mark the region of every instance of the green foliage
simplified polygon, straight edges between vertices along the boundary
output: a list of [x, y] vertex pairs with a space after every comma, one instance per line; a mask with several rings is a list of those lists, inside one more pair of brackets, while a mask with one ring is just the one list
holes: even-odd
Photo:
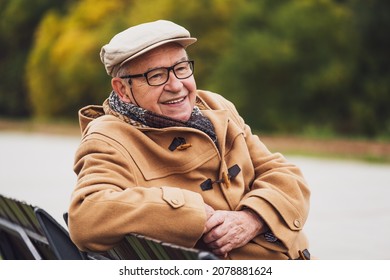
[[390, 24], [390, 2], [386, 1], [374, 0], [367, 1], [363, 0], [351, 0], [351, 6], [355, 16], [354, 21], [356, 30], [359, 30], [359, 36], [356, 45], [360, 54], [356, 58], [356, 67], [354, 70], [354, 79], [355, 83], [352, 89], [353, 93], [350, 100], [351, 106], [351, 117], [354, 121], [351, 125], [351, 129], [360, 132], [361, 134], [370, 136], [383, 135], [390, 136], [390, 110], [388, 109], [390, 102], [390, 57], [389, 53], [390, 45], [390, 38], [388, 31]]
[[[99, 104], [107, 97], [110, 89], [110, 77], [106, 75], [99, 57], [100, 48], [110, 40], [113, 35], [129, 26], [144, 22], [163, 18], [175, 21], [186, 26], [192, 31], [191, 25], [194, 26], [194, 37], [196, 32], [205, 37], [202, 41], [207, 43], [211, 33], [218, 34], [214, 40], [214, 49], [207, 45], [192, 54], [196, 57], [203, 57], [205, 61], [218, 49], [223, 40], [218, 40], [226, 32], [217, 32], [223, 29], [223, 23], [229, 19], [228, 13], [233, 14], [233, 9], [226, 6], [227, 2], [218, 0], [189, 2], [182, 0], [158, 0], [150, 2], [140, 1], [108, 1], [84, 0], [74, 4], [69, 12], [64, 16], [54, 13], [47, 13], [38, 29], [35, 45], [30, 55], [27, 67], [27, 78], [35, 117], [44, 118], [59, 116], [75, 117], [78, 109], [90, 103]], [[214, 28], [209, 28], [208, 32], [201, 32], [200, 28], [206, 31], [206, 25], [213, 22], [213, 16], [217, 11], [221, 11], [220, 15], [214, 18], [222, 18], [220, 24]], [[197, 16], [192, 15], [201, 14], [206, 5], [209, 9], [204, 25], [198, 24]], [[201, 66], [196, 68], [200, 81], [206, 72]], [[185, 5], [187, 14], [179, 12]]]
[[18, 0], [0, 1], [0, 108], [3, 115], [32, 115], [37, 118], [67, 117], [76, 118], [78, 108], [88, 104], [100, 104], [108, 95], [110, 88], [110, 77], [106, 74], [99, 57], [100, 48], [116, 33], [132, 25], [159, 19], [168, 19], [185, 26], [198, 41], [195, 45], [188, 48], [189, 55], [195, 60], [195, 74], [198, 87], [218, 92], [232, 100], [249, 123], [257, 130], [273, 132], [338, 134], [376, 137], [390, 135], [390, 112], [387, 108], [390, 100], [390, 38], [387, 33], [390, 26], [390, 2], [375, 0], [196, 0], [118, 0], [114, 1], [96, 0], [65, 1], [41, 0], [34, 1]]
[[[314, 126], [320, 130], [333, 131], [337, 134], [374, 136], [390, 134], [390, 113], [386, 108], [390, 101], [389, 52], [389, 38], [385, 26], [390, 27], [389, 4], [378, 1], [355, 0], [350, 3], [336, 3], [347, 1], [313, 0], [298, 0], [294, 1], [250, 1], [247, 6], [238, 12], [234, 20], [231, 47], [219, 64], [211, 79], [215, 90], [222, 92], [236, 103], [242, 113], [253, 126], [264, 131], [276, 131], [304, 133]], [[217, 77], [226, 77], [220, 81]]]
[[36, 1], [18, 0], [2, 0], [0, 3], [0, 51], [0, 109], [1, 115], [23, 116], [30, 113], [30, 107], [27, 99], [26, 86], [23, 80], [24, 69], [29, 51], [32, 43], [34, 31], [44, 13], [51, 9], [56, 9], [60, 11], [66, 6], [69, 1], [37, 0]]
[[353, 50], [345, 36], [352, 37], [352, 31], [348, 22], [350, 15], [346, 9], [330, 1], [307, 1], [288, 1], [278, 5], [269, 1], [254, 1], [241, 11], [234, 25], [234, 39], [231, 43], [231, 49], [223, 59], [213, 77], [216, 82], [218, 76], [229, 76], [223, 82], [215, 85], [217, 89], [225, 93], [238, 104], [243, 114], [253, 126], [269, 131], [278, 130], [293, 132], [302, 131], [302, 126], [314, 123], [318, 125], [331, 123], [335, 120], [335, 115], [329, 115], [330, 108], [342, 111], [338, 106], [345, 94], [345, 83], [349, 82], [350, 78], [348, 69], [350, 56]]
[[194, 47], [190, 46], [188, 50], [190, 56], [195, 58], [195, 74], [198, 86], [201, 88], [208, 88], [210, 84], [209, 77], [222, 58], [226, 49], [226, 43], [230, 41], [232, 34], [230, 27], [231, 22], [238, 10], [245, 6], [247, 1], [243, 0], [200, 0], [196, 1], [180, 0], [173, 1], [170, 19], [186, 27], [190, 31], [192, 36], [196, 37], [198, 40]]
[[72, 7], [67, 15], [63, 16], [52, 12], [46, 14], [39, 27], [34, 47], [31, 52], [27, 66], [26, 76], [28, 83], [35, 117], [40, 118], [59, 117], [75, 117], [79, 107], [88, 103], [93, 102], [98, 98], [102, 99], [110, 87], [105, 80], [106, 75], [101, 69], [101, 64], [99, 58], [99, 52], [103, 41], [107, 41], [111, 35], [110, 29], [123, 24], [120, 19], [110, 21], [106, 26], [101, 23], [111, 18], [112, 14], [123, 9], [125, 3], [118, 1], [88, 1], [79, 2]]

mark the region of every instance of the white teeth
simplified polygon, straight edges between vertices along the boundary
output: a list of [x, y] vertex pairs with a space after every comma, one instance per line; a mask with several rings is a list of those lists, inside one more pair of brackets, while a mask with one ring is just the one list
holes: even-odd
[[181, 98], [181, 99], [174, 100], [166, 102], [164, 103], [169, 104], [174, 104], [182, 102], [184, 99], [185, 98]]

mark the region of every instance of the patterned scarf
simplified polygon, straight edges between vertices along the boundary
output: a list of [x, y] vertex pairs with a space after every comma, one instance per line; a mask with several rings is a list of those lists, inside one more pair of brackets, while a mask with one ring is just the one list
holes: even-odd
[[118, 96], [115, 92], [111, 92], [110, 96], [103, 106], [105, 113], [114, 115], [131, 124], [137, 126], [157, 128], [175, 127], [189, 127], [197, 129], [206, 133], [212, 140], [217, 145], [217, 137], [215, 133], [214, 127], [210, 120], [202, 114], [198, 106], [194, 106], [190, 119], [186, 122], [178, 120], [162, 115], [146, 110], [130, 103], [126, 103], [120, 100]]

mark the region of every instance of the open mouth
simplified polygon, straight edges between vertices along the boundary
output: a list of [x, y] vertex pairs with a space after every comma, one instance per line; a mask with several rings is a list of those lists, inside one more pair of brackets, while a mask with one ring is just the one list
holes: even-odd
[[178, 104], [184, 101], [186, 97], [184, 97], [177, 99], [168, 101], [163, 103], [164, 104], [168, 105], [173, 104]]

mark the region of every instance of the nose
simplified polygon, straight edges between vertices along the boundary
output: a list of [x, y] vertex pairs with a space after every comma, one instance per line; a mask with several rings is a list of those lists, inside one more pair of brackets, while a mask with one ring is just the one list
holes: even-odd
[[182, 89], [183, 85], [181, 81], [177, 78], [173, 72], [174, 71], [170, 71], [168, 80], [164, 86], [164, 89], [171, 92], [178, 92]]

